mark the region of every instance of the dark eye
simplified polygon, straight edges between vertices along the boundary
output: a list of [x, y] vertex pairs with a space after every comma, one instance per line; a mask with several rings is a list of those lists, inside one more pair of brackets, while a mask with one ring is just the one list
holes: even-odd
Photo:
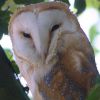
[[27, 38], [31, 38], [30, 34], [28, 33], [23, 32], [23, 36]]
[[60, 24], [57, 24], [53, 26], [51, 30], [51, 32], [55, 31], [56, 30], [60, 27]]

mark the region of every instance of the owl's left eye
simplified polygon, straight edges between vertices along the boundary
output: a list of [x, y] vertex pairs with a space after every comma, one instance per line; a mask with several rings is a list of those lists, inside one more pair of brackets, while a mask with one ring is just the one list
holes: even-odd
[[31, 38], [31, 35], [28, 33], [23, 32], [23, 36], [27, 38]]
[[51, 32], [52, 32], [58, 29], [61, 25], [62, 24], [57, 24], [53, 26], [51, 30]]

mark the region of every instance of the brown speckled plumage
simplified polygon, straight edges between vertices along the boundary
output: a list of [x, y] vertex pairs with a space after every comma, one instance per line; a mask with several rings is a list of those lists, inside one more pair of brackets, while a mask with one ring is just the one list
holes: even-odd
[[[90, 89], [91, 88], [93, 87], [95, 83], [95, 79], [97, 75], [98, 75], [96, 71], [86, 69], [88, 70], [85, 72], [83, 71], [82, 73], [78, 72], [75, 72], [75, 70], [71, 69], [71, 65], [70, 67], [69, 65], [70, 69], [66, 69], [68, 68], [66, 66], [70, 64], [63, 65], [65, 64], [63, 63], [70, 63], [66, 60], [66, 61], [61, 63], [61, 62], [54, 66], [52, 70], [44, 77], [44, 81], [43, 79], [39, 84], [39, 89], [41, 94], [43, 95], [44, 99], [45, 100], [85, 100], [85, 99], [87, 96]], [[65, 59], [67, 58], [63, 58]]]

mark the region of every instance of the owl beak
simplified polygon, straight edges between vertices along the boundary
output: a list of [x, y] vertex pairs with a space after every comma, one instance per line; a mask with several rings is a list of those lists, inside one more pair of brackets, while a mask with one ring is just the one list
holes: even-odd
[[44, 60], [46, 59], [48, 50], [47, 51], [48, 47], [48, 42], [49, 34], [48, 36], [47, 32], [45, 32], [39, 28], [39, 25], [38, 27], [37, 22], [34, 26], [34, 28], [31, 35], [35, 46], [37, 52], [42, 60], [42, 61], [46, 61]]
[[42, 64], [46, 64], [45, 63], [47, 57], [47, 54], [45, 53], [40, 54], [39, 52], [39, 58]]
[[[36, 50], [37, 51], [39, 55], [43, 62], [44, 61], [45, 61], [46, 58], [48, 53], [47, 54], [47, 50], [48, 44], [46, 40], [44, 40], [48, 37], [39, 36], [38, 34], [35, 34], [35, 36], [33, 36], [33, 40]], [[36, 37], [37, 37], [37, 38], [36, 39]]]

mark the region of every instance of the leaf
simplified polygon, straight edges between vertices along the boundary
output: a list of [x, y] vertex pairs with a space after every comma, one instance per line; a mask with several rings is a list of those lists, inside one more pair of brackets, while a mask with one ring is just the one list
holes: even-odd
[[5, 52], [7, 56], [10, 61], [14, 59], [12, 59], [13, 56], [10, 50], [9, 49], [5, 49]]
[[99, 84], [100, 84], [100, 74], [96, 79], [96, 83]]
[[12, 61], [11, 62], [12, 66], [14, 70], [16, 73], [17, 74], [21, 73], [20, 72], [18, 67], [14, 60]]
[[95, 38], [99, 33], [97, 29], [96, 30], [96, 25], [93, 25], [90, 29], [89, 33], [90, 41], [92, 44]]
[[10, 16], [10, 12], [8, 11], [1, 11], [0, 9], [0, 35], [2, 36], [3, 33], [6, 33], [7, 34], [8, 27], [8, 23]]
[[1, 8], [3, 4], [4, 4], [6, 0], [0, 0], [0, 8]]
[[93, 7], [98, 9], [99, 11], [100, 9], [100, 0], [86, 0], [87, 7]]
[[14, 0], [3, 0], [6, 2], [0, 2], [0, 39], [2, 37], [3, 33], [8, 34], [8, 30], [7, 32], [8, 28], [8, 25], [10, 17], [11, 12], [14, 12], [17, 7], [17, 5], [12, 1]]
[[3, 14], [2, 16], [1, 6], [2, 7], [6, 0], [0, 0], [0, 40], [2, 38], [3, 34], [3, 33], [5, 29], [2, 29], [2, 18]]
[[61, 1], [67, 3], [69, 5], [70, 5], [69, 0], [54, 0], [57, 1]]
[[3, 35], [4, 34], [0, 34], [0, 41], [1, 39]]
[[77, 13], [75, 14], [79, 15], [80, 14], [85, 10], [86, 6], [86, 1], [84, 0], [75, 0], [74, 5], [74, 6], [77, 10]]
[[25, 5], [36, 3], [43, 2], [45, 0], [15, 0], [13, 1], [17, 4], [27, 4]]
[[96, 84], [95, 86], [89, 94], [89, 95], [86, 100], [100, 100], [100, 84]]
[[94, 45], [92, 43], [93, 49], [95, 54], [100, 52], [100, 50], [98, 48], [94, 47]]
[[12, 53], [9, 49], [5, 49], [5, 52], [12, 65], [13, 68], [16, 73], [19, 74], [19, 69], [13, 58], [13, 54]]
[[5, 4], [2, 6], [2, 10], [5, 11], [6, 10], [12, 12], [14, 12], [17, 8], [18, 4], [17, 6], [13, 0], [6, 0]]
[[44, 0], [44, 2], [48, 2], [50, 0]]
[[89, 94], [86, 100], [100, 100], [100, 75], [98, 75], [96, 79], [96, 84], [92, 89]]

